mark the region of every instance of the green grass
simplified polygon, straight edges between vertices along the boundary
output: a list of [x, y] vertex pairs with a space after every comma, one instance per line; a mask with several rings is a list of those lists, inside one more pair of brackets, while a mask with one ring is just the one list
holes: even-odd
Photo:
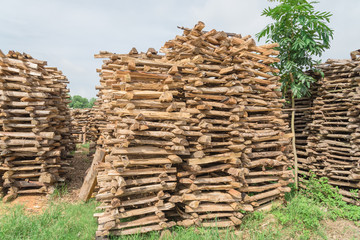
[[6, 207], [2, 206], [0, 212], [7, 212], [0, 215], [0, 239], [4, 240], [29, 239], [39, 240], [66, 239], [72, 240], [75, 239], [93, 239], [97, 226], [96, 220], [93, 217], [97, 203], [92, 201], [86, 204], [80, 204], [62, 203], [60, 202], [51, 204], [42, 214], [30, 214], [26, 212], [23, 206], [16, 206], [11, 208], [6, 211]]
[[[87, 155], [89, 153], [90, 143], [88, 142], [84, 144], [76, 144], [76, 151], [81, 151], [82, 156], [83, 155]], [[74, 153], [75, 155], [75, 152]]]
[[[240, 239], [233, 231], [229, 229], [222, 230], [215, 228], [198, 228], [192, 227], [188, 228], [178, 227], [179, 226], [171, 228], [171, 235], [161, 238], [164, 240], [207, 240], [230, 239]], [[126, 236], [118, 237], [114, 237], [111, 239], [122, 240], [144, 240], [142, 239], [151, 240], [158, 240], [161, 235], [158, 231], [145, 234], [137, 234]]]
[[[353, 221], [360, 221], [360, 207], [358, 206], [348, 204], [342, 200], [342, 196], [340, 195], [337, 187], [335, 188], [328, 184], [328, 179], [323, 177], [317, 180], [313, 174], [306, 183], [307, 188], [302, 190], [302, 194], [308, 198], [313, 200], [327, 210], [329, 217], [334, 220], [338, 218], [341, 218]], [[353, 191], [354, 194], [357, 194], [357, 191]]]
[[79, 149], [80, 148], [84, 148], [89, 149], [90, 145], [90, 142], [87, 142], [83, 144], [77, 144], [77, 148]]
[[319, 236], [325, 238], [324, 230], [321, 225], [321, 221], [325, 219], [327, 215], [323, 208], [313, 200], [306, 197], [300, 194], [298, 194], [292, 199], [286, 207], [281, 207], [275, 208], [272, 212], [279, 222], [280, 225], [282, 225], [283, 229], [286, 229], [287, 235], [294, 238], [298, 237], [300, 239], [309, 239], [315, 236]]
[[53, 200], [61, 199], [64, 196], [69, 193], [68, 188], [66, 184], [59, 184], [59, 186], [58, 184], [54, 190], [54, 192], [50, 195], [50, 199]]
[[[244, 216], [242, 224], [238, 230], [220, 230], [216, 228], [189, 228], [175, 227], [171, 229], [171, 235], [162, 239], [187, 240], [244, 239], [270, 240], [281, 239], [327, 239], [326, 230], [323, 221], [327, 219], [335, 219], [340, 218], [350, 220], [360, 227], [360, 207], [346, 204], [342, 201], [337, 189], [328, 185], [326, 179], [320, 179], [310, 178], [307, 184], [307, 189], [298, 192], [294, 191], [286, 195], [287, 205], [276, 206], [269, 212], [255, 212]], [[5, 205], [0, 205], [0, 239], [90, 239], [94, 238], [97, 225], [93, 215], [97, 204], [93, 202], [72, 204], [58, 201], [66, 192], [66, 186], [57, 188], [54, 193], [53, 202], [42, 214], [34, 215], [26, 213], [23, 207], [19, 206], [11, 207], [4, 212]], [[127, 240], [157, 240], [160, 236], [159, 231], [146, 234], [138, 234], [121, 237], [115, 237], [112, 239]]]

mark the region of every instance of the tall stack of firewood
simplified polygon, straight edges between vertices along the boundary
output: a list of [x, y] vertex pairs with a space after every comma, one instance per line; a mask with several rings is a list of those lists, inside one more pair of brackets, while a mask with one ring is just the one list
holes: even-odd
[[[308, 155], [308, 139], [310, 132], [310, 124], [312, 123], [312, 119], [314, 100], [317, 95], [318, 84], [315, 82], [310, 90], [310, 95], [302, 97], [303, 98], [294, 99], [295, 103], [295, 117], [294, 122], [296, 141], [296, 147], [298, 162], [298, 167], [300, 171], [306, 171], [307, 167]], [[288, 99], [288, 100], [283, 110], [289, 114], [288, 119], [287, 120], [290, 127], [291, 125], [291, 114], [292, 110], [291, 103], [290, 98], [291, 100], [290, 93]], [[288, 156], [294, 161], [294, 156], [292, 152]], [[316, 79], [320, 76], [314, 76]], [[294, 163], [291, 164], [294, 165]]]
[[100, 106], [101, 104], [98, 98], [91, 109], [91, 112], [89, 122], [89, 126], [91, 137], [91, 141], [89, 147], [89, 155], [93, 155], [95, 153], [96, 149], [101, 143], [101, 128], [104, 129], [107, 124], [107, 120], [105, 115], [101, 110]]
[[241, 217], [240, 210], [251, 211], [269, 206], [272, 200], [280, 198], [290, 190], [287, 186], [291, 178], [291, 173], [288, 169], [289, 161], [285, 155], [289, 142], [288, 125], [284, 119], [288, 116], [280, 111], [284, 102], [280, 98], [280, 92], [274, 91], [279, 87], [278, 78], [272, 75], [276, 70], [269, 65], [279, 60], [270, 56], [279, 54], [273, 49], [277, 44], [257, 46], [251, 36], [231, 35], [214, 30], [207, 32], [202, 31], [204, 24], [200, 22], [192, 29], [184, 29], [184, 34], [166, 43], [162, 49], [166, 54], [166, 59], [177, 64], [183, 77], [186, 106], [186, 111], [192, 114], [200, 122], [189, 125], [184, 133], [189, 143], [190, 157], [182, 164], [178, 174], [180, 185], [178, 189], [181, 197], [180, 211], [182, 220], [178, 224], [188, 226], [194, 224], [204, 226], [216, 226], [227, 227], [241, 224]]
[[71, 120], [72, 128], [72, 133], [73, 137], [77, 144], [78, 143], [85, 143], [87, 135], [86, 134], [86, 129], [88, 122], [90, 109], [71, 109], [71, 113], [72, 121]]
[[[52, 128], [56, 129], [56, 132], [61, 135], [61, 139], [60, 139], [62, 151], [62, 158], [66, 158], [67, 153], [75, 149], [75, 144], [72, 135], [72, 129], [70, 107], [69, 109], [68, 105], [71, 101], [69, 95], [69, 89], [67, 89], [67, 84], [69, 84], [69, 81], [65, 75], [55, 67], [44, 66], [49, 75], [51, 75], [51, 79], [53, 80], [53, 84], [51, 86], [55, 88], [54, 92], [57, 92], [57, 94], [52, 94], [51, 99], [58, 102], [53, 104], [58, 110], [60, 114], [56, 117], [56, 121], [51, 121]], [[67, 166], [60, 172], [65, 173]]]
[[[299, 168], [301, 168], [301, 164], [304, 162], [306, 163], [308, 155], [306, 149], [307, 149], [307, 145], [309, 133], [309, 123], [311, 123], [312, 118], [311, 116], [313, 111], [312, 109], [313, 101], [313, 97], [307, 96], [309, 97], [304, 97], [299, 99], [295, 99], [295, 105], [297, 110], [295, 112], [295, 119], [294, 126], [295, 124], [296, 146], [299, 165]], [[291, 120], [291, 114], [289, 114], [289, 124]], [[291, 107], [291, 104], [288, 105]]]
[[[200, 22], [192, 29], [184, 29], [184, 35], [166, 43], [162, 50], [166, 56], [159, 56], [154, 49], [140, 55], [134, 48], [129, 54], [116, 54], [101, 52], [95, 57], [108, 58], [99, 71], [101, 76], [99, 91], [100, 108], [107, 120], [108, 125], [100, 127], [102, 144], [108, 152], [104, 163], [99, 164], [98, 184], [100, 188], [96, 197], [102, 203], [100, 207], [106, 211], [97, 215], [99, 224], [97, 236], [104, 236], [110, 234], [121, 235], [162, 229], [174, 225], [173, 218], [180, 225], [187, 226], [192, 225], [228, 227], [240, 224], [242, 215], [239, 210], [251, 211], [268, 207], [272, 200], [281, 199], [290, 188], [286, 187], [291, 180], [291, 173], [288, 169], [289, 162], [286, 156], [290, 137], [288, 125], [284, 119], [288, 116], [281, 112], [283, 101], [276, 90], [279, 86], [277, 79], [272, 73], [278, 71], [269, 65], [278, 60], [270, 56], [279, 54], [273, 48], [276, 44], [257, 46], [250, 36], [243, 36], [215, 31], [203, 32], [204, 23]], [[177, 212], [173, 211], [176, 204]]]
[[72, 123], [72, 134], [76, 142], [77, 143], [96, 142], [99, 136], [99, 132], [97, 128], [96, 111], [95, 111], [91, 108], [87, 108], [85, 109], [71, 109]]
[[66, 77], [55, 68], [46, 67], [46, 62], [34, 59], [29, 55], [11, 51], [6, 55], [0, 51], [0, 133], [1, 140], [0, 171], [4, 171], [2, 176], [4, 189], [8, 192], [4, 200], [10, 200], [19, 194], [36, 193], [48, 193], [52, 191], [55, 183], [65, 180], [62, 177], [68, 167], [65, 158], [71, 144], [70, 113], [67, 105], [69, 101]]
[[360, 189], [360, 120], [359, 116], [360, 110], [360, 98], [358, 94], [360, 91], [360, 60], [356, 58], [356, 53], [351, 60], [330, 60], [319, 66], [326, 76], [319, 83], [318, 95], [314, 101], [313, 121], [310, 125], [310, 132], [307, 150], [308, 154], [307, 161], [302, 164], [303, 170], [299, 172], [309, 176], [309, 170], [319, 176], [329, 177], [329, 183], [340, 188], [340, 193], [344, 196], [344, 200], [351, 203], [360, 204], [360, 196], [351, 192], [351, 190]]
[[100, 188], [95, 198], [103, 203], [100, 208], [106, 209], [105, 213], [97, 214], [99, 226], [96, 236], [102, 236], [110, 234], [121, 235], [152, 231], [174, 226], [175, 222], [170, 221], [167, 217], [166, 211], [174, 210], [175, 205], [171, 197], [176, 187], [176, 177], [177, 169], [175, 165], [183, 161], [179, 155], [188, 155], [187, 144], [182, 128], [198, 119], [191, 119], [191, 114], [180, 110], [185, 107], [185, 103], [181, 101], [183, 83], [170, 64], [164, 63], [158, 60], [155, 53], [150, 54], [139, 54], [134, 50], [128, 55], [101, 53], [95, 57], [109, 57], [111, 60], [105, 60], [101, 70], [101, 82], [99, 98], [103, 100], [101, 107], [107, 118], [107, 125], [101, 128], [103, 146], [108, 152], [104, 163], [99, 165], [98, 169], [99, 173], [97, 179]]

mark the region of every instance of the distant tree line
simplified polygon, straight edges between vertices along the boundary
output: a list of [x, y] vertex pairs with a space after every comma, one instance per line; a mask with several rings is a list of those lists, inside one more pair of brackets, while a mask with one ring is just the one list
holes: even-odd
[[96, 99], [97, 98], [94, 98], [88, 99], [79, 95], [75, 95], [70, 97], [71, 102], [69, 103], [69, 107], [72, 108], [81, 108], [79, 109], [88, 108], [92, 108]]

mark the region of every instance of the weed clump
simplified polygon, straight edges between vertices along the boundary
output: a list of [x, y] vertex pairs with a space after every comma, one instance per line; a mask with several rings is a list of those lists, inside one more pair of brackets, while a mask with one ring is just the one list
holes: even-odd
[[[326, 208], [328, 213], [328, 217], [334, 220], [338, 218], [341, 218], [353, 221], [360, 221], [360, 207], [358, 206], [348, 204], [342, 200], [342, 196], [339, 192], [338, 187], [334, 187], [328, 184], [328, 179], [325, 177], [317, 178], [313, 173], [308, 180], [305, 180], [305, 188], [301, 190], [301, 194], [312, 200], [317, 203]], [[352, 191], [356, 194], [357, 194], [357, 191]]]

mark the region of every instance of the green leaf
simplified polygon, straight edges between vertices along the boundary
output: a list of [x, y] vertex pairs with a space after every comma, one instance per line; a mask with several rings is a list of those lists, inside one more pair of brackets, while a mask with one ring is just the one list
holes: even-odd
[[[280, 52], [278, 57], [281, 61], [272, 65], [280, 70], [279, 74], [281, 85], [281, 90], [285, 99], [289, 89], [294, 97], [298, 98], [309, 95], [311, 86], [316, 80], [304, 73], [307, 71], [311, 71], [315, 72], [317, 62], [312, 58], [315, 56], [321, 56], [324, 51], [330, 47], [330, 40], [333, 39], [333, 30], [326, 25], [330, 22], [331, 13], [315, 10], [314, 5], [318, 2], [305, 0], [274, 0], [279, 3], [277, 6], [264, 9], [262, 15], [270, 17], [274, 22], [266, 26], [261, 32], [256, 35], [259, 39], [266, 38], [266, 42], [278, 42], [280, 46], [275, 49]], [[324, 73], [318, 72], [322, 75]]]

